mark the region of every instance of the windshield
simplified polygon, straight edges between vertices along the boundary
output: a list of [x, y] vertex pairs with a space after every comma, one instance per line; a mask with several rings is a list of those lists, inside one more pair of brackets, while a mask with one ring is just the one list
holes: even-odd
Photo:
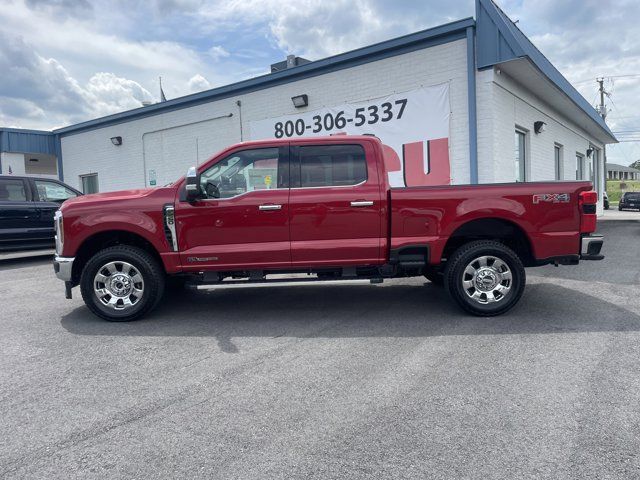
[[628, 192], [624, 194], [624, 199], [628, 201], [640, 201], [640, 192]]

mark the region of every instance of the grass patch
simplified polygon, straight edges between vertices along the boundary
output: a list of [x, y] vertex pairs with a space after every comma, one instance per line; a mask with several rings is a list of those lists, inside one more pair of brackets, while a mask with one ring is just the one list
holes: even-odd
[[621, 197], [623, 192], [640, 192], [640, 181], [609, 180], [606, 182], [607, 186], [606, 190], [611, 204], [618, 203]]

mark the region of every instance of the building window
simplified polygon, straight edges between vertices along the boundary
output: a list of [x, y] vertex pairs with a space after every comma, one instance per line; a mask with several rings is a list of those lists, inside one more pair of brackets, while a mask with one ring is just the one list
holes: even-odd
[[577, 153], [576, 156], [576, 180], [580, 180], [584, 179], [585, 161], [584, 155]]
[[562, 163], [563, 155], [563, 147], [559, 144], [554, 144], [554, 157], [555, 179], [558, 180], [563, 180], [563, 167]]
[[83, 194], [87, 194], [98, 193], [99, 189], [98, 188], [98, 174], [89, 174], [80, 176]]
[[515, 178], [517, 182], [525, 182], [526, 180], [526, 132], [521, 130], [515, 130]]

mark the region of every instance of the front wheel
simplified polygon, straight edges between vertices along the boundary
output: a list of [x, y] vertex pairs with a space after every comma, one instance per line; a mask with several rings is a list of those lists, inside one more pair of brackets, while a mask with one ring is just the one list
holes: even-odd
[[448, 261], [444, 276], [445, 287], [454, 300], [466, 311], [478, 316], [492, 316], [499, 315], [508, 311], [518, 302], [523, 293], [526, 281], [524, 266], [515, 252], [506, 246], [496, 241], [479, 240], [468, 243], [459, 248]]
[[101, 250], [92, 257], [83, 268], [80, 283], [82, 297], [88, 308], [96, 315], [110, 321], [128, 321], [138, 319], [147, 313], [157, 305], [162, 297], [165, 285], [165, 273], [157, 260], [147, 252], [137, 247], [120, 245]]

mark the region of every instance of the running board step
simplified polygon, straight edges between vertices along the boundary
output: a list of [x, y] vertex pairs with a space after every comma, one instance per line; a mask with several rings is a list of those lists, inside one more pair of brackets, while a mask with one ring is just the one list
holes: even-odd
[[356, 278], [335, 277], [325, 278], [311, 277], [309, 278], [285, 278], [267, 279], [267, 278], [252, 280], [253, 279], [214, 281], [204, 279], [200, 281], [186, 283], [185, 287], [189, 289], [197, 289], [198, 286], [215, 286], [238, 285], [276, 284], [301, 284], [327, 282], [368, 282], [372, 284], [383, 284], [384, 278]]

